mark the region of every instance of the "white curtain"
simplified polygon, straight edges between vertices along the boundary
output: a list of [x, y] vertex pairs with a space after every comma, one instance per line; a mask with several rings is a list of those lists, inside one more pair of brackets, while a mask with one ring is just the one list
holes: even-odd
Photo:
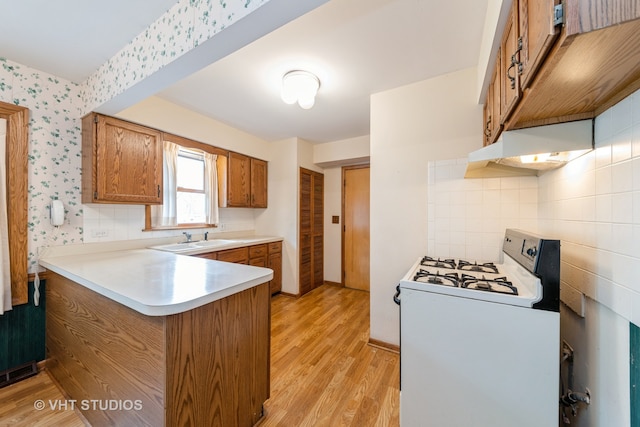
[[0, 261], [0, 278], [1, 282], [0, 291], [0, 314], [12, 309], [11, 298], [11, 282], [9, 256], [8, 225], [7, 214], [7, 200], [6, 196], [7, 192], [6, 183], [6, 119], [0, 119]]
[[177, 194], [177, 163], [178, 153], [180, 146], [174, 143], [168, 141], [164, 141], [163, 148], [163, 204], [160, 206], [151, 206], [152, 216], [152, 226], [172, 226], [177, 225], [177, 204], [176, 200]]
[[204, 167], [205, 181], [204, 186], [206, 205], [206, 220], [207, 224], [217, 224], [219, 221], [218, 198], [217, 160], [217, 155], [205, 152], [203, 153], [204, 159]]

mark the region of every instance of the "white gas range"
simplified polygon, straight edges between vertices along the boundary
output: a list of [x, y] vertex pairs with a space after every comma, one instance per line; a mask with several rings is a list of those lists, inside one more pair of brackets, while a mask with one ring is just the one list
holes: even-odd
[[419, 259], [401, 280], [394, 298], [401, 306], [401, 386], [400, 409], [402, 426], [524, 426], [539, 427], [557, 425], [559, 393], [559, 277], [560, 243], [517, 230], [507, 229], [503, 244], [503, 262], [497, 264], [425, 256]]

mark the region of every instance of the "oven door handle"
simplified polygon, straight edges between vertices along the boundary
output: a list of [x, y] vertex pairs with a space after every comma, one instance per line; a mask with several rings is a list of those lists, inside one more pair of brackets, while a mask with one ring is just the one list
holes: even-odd
[[398, 284], [396, 287], [396, 292], [394, 296], [393, 297], [394, 302], [398, 305], [400, 305], [401, 304], [400, 295], [401, 292], [400, 287]]

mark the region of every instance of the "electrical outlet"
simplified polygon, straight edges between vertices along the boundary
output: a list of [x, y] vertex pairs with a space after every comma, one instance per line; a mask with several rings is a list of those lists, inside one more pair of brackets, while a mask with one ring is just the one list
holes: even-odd
[[91, 237], [96, 238], [101, 238], [108, 237], [109, 235], [109, 230], [105, 229], [95, 229], [91, 231]]

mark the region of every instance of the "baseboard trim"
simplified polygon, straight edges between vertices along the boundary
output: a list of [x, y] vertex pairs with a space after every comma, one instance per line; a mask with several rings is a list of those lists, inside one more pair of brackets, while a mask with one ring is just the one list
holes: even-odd
[[392, 352], [398, 354], [400, 353], [400, 347], [397, 345], [392, 344], [382, 341], [369, 338], [368, 344], [373, 347]]

